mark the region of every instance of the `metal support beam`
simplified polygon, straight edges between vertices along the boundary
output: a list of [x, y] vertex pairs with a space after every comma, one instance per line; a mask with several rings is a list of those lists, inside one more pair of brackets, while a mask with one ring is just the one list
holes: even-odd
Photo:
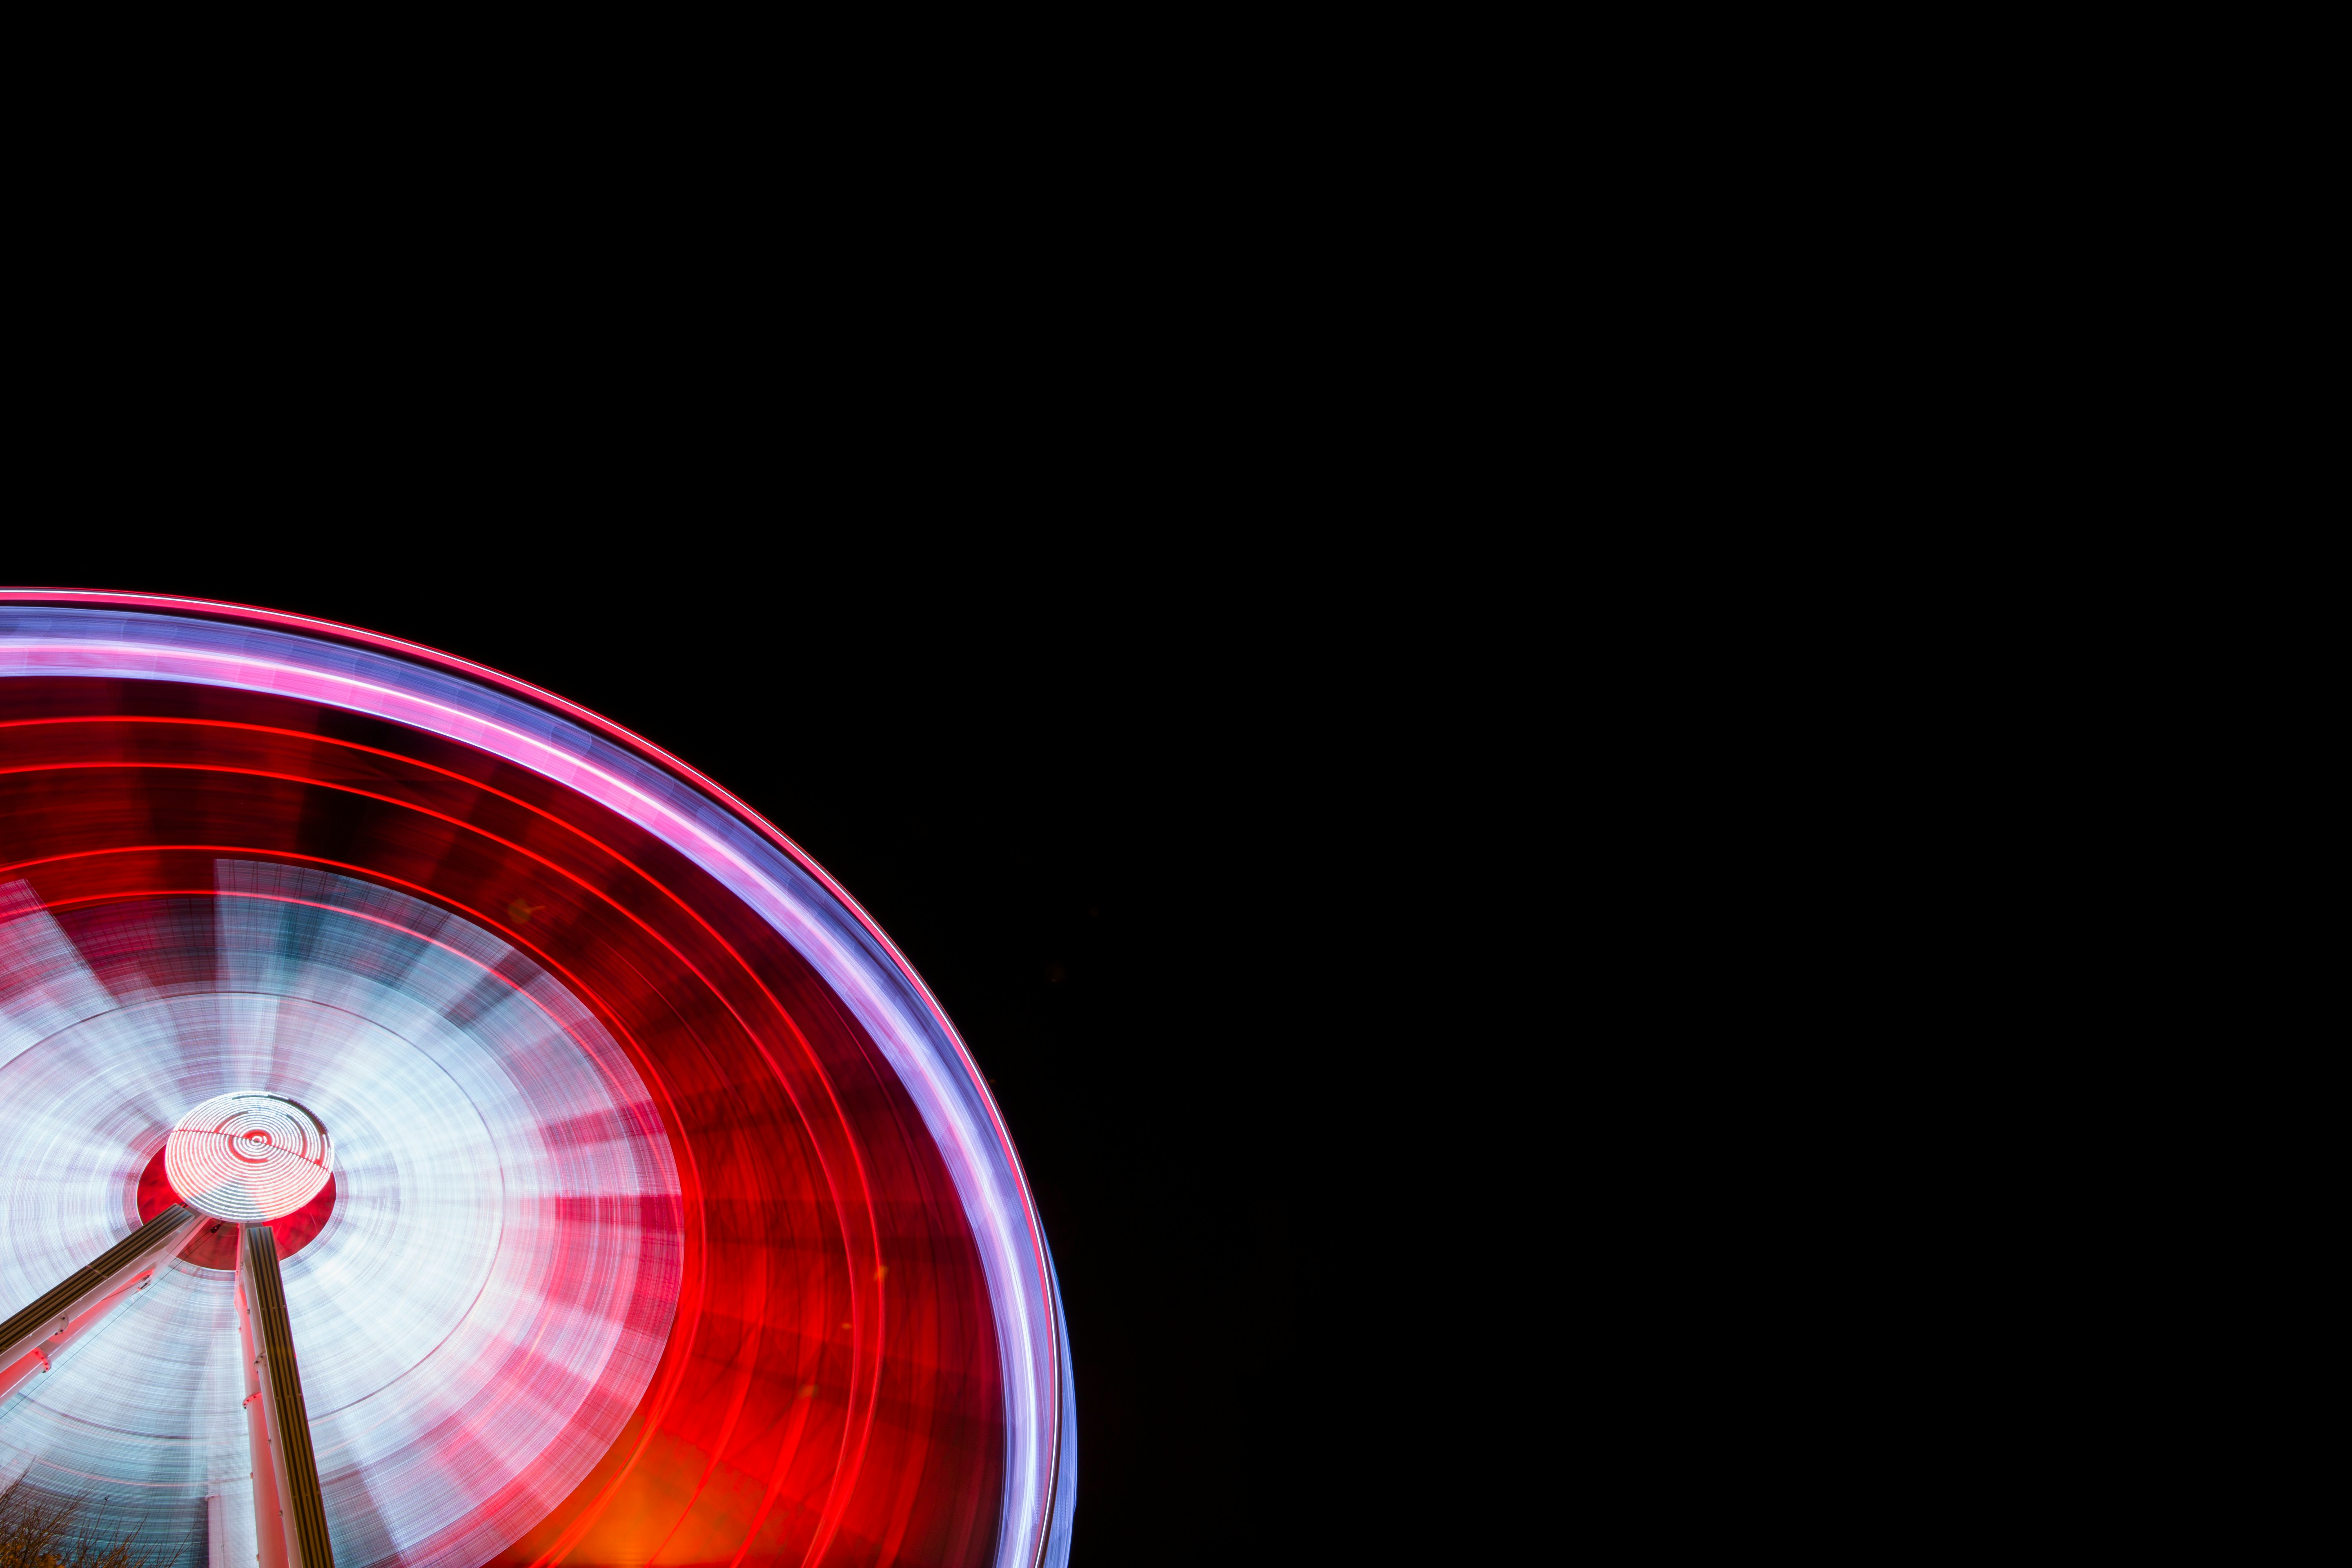
[[300, 1385], [273, 1233], [266, 1224], [242, 1226], [237, 1265], [239, 1320], [247, 1357], [247, 1407], [255, 1454], [255, 1500], [261, 1568], [332, 1568], [332, 1558], [307, 1414]]
[[159, 1265], [180, 1245], [201, 1216], [184, 1205], [173, 1205], [0, 1325], [0, 1398], [5, 1398], [26, 1378], [47, 1371], [56, 1353], [146, 1284]]
[[238, 1264], [235, 1294], [241, 1346], [244, 1391], [242, 1405], [247, 1423], [257, 1546], [256, 1561], [260, 1568], [288, 1568], [288, 1553], [282, 1513], [259, 1370], [261, 1362], [245, 1284], [243, 1226], [239, 1228]]

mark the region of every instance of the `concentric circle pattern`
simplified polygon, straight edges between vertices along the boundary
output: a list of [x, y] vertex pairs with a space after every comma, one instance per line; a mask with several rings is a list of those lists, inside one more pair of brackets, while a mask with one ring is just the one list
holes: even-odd
[[241, 1091], [209, 1099], [180, 1119], [167, 1141], [166, 1174], [181, 1199], [212, 1217], [240, 1222], [265, 1222], [293, 1214], [320, 1194], [332, 1175], [331, 1147], [324, 1129], [306, 1108], [283, 1097], [255, 1091]]
[[[1052, 1258], [1003, 1123], [960, 1039], [907, 962], [839, 887], [779, 833], [687, 765], [563, 700], [413, 645], [268, 612], [137, 596], [0, 592], [0, 1310], [16, 1311], [134, 1230], [164, 1185], [213, 1216], [282, 1225], [284, 1295], [338, 1568], [771, 1563], [1034, 1567], [1065, 1562], [1075, 1500], [1075, 1412]], [[256, 1551], [235, 1291], [208, 1232], [0, 1401], [0, 1480], [88, 1500], [92, 1521], [252, 1562]]]

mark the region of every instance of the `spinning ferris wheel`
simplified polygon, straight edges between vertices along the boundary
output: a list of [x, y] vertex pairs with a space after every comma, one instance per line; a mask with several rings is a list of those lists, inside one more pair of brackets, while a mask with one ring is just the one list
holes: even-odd
[[812, 860], [722, 788], [638, 738], [557, 697], [450, 657], [356, 629], [243, 607], [144, 595], [0, 592], [0, 1486], [82, 1502], [91, 1529], [160, 1542], [213, 1568], [592, 1563], [1060, 1564], [1075, 1500], [1075, 1411], [1054, 1264], [1004, 1125], [951, 1025], [890, 941]]

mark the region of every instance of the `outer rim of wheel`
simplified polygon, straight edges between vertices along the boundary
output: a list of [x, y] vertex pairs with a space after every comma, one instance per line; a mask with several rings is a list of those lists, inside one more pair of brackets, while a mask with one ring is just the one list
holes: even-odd
[[[1034, 1489], [1020, 1520], [1007, 1516], [1000, 1541], [1003, 1563], [1056, 1563], [1066, 1555], [1073, 1502], [1075, 1435], [1058, 1285], [1027, 1180], [999, 1109], [958, 1032], [929, 986], [870, 914], [810, 855], [741, 799], [670, 752], [593, 710], [509, 675], [435, 648], [335, 622], [250, 605], [163, 595], [77, 590], [0, 589], [0, 605], [106, 611], [260, 627], [308, 641], [362, 649], [380, 658], [425, 667], [532, 706], [592, 732], [709, 801], [765, 841], [817, 885], [858, 925], [925, 1009], [974, 1099], [984, 1110], [1006, 1173], [1017, 1187], [1022, 1223], [1034, 1276], [1044, 1285], [1034, 1299], [1044, 1326], [1043, 1386], [1039, 1390], [1041, 1472], [1029, 1478]], [[1008, 1509], [1013, 1488], [1008, 1453]]]

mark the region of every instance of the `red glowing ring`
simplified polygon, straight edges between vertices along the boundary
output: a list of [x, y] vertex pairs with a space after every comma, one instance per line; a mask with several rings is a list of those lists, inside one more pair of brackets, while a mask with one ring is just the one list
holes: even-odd
[[[418, 1289], [470, 1258], [542, 1258], [536, 1297], [488, 1279], [476, 1297], [555, 1338], [479, 1340], [512, 1397], [433, 1381], [456, 1352], [419, 1342], [407, 1381], [439, 1389], [451, 1415], [394, 1452], [372, 1447], [331, 1399], [311, 1405], [339, 1557], [438, 1564], [673, 1561], [1058, 1563], [1066, 1553], [1075, 1488], [1073, 1403], [1053, 1264], [1003, 1122], [945, 1015], [899, 952], [828, 875], [731, 795], [639, 738], [558, 697], [431, 649], [301, 616], [162, 596], [0, 592], [0, 947], [68, 966], [113, 1007], [14, 1057], [0, 1035], [0, 1156], [8, 1152], [9, 1081], [72, 1049], [155, 1052], [154, 1131], [68, 1150], [52, 1184], [117, 1194], [95, 1233], [76, 1212], [43, 1231], [0, 1214], [0, 1287], [21, 1294], [50, 1258], [123, 1235], [160, 1195], [154, 1161], [199, 1208], [316, 1227], [286, 1263], [287, 1298], [310, 1381], [335, 1387], [338, 1312], [396, 1341], [403, 1322], [363, 1315], [411, 1282], [365, 1278], [383, 1248], [416, 1247]], [[92, 1439], [76, 1474], [123, 1479], [148, 1509], [171, 1506], [163, 1432], [137, 1461]], [[298, 1100], [310, 1123], [179, 1128], [194, 1102], [255, 1091]], [[635, 1165], [595, 1179], [638, 1206], [579, 1207], [560, 1174], [624, 1148]], [[614, 1433], [601, 1447], [514, 1468], [514, 1432]], [[219, 1273], [188, 1250], [135, 1310], [184, 1299]], [[42, 1089], [110, 1118], [99, 1086], [56, 1071]], [[394, 1124], [436, 1141], [433, 1159], [401, 1163]], [[622, 1275], [565, 1240], [629, 1247]], [[570, 1343], [593, 1352], [594, 1382], [566, 1381]], [[553, 1395], [576, 1415], [514, 1418]], [[450, 1306], [457, 1347], [480, 1310]], [[437, 1474], [464, 1509], [436, 1516]], [[573, 1121], [538, 1085], [564, 1081]], [[494, 1498], [467, 1477], [512, 1474]]]

